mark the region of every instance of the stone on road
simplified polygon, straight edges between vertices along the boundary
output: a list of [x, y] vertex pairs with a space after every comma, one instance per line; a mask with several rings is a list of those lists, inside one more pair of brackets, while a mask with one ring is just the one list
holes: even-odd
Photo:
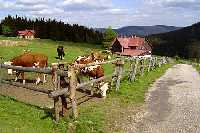
[[[146, 103], [144, 112], [143, 116], [140, 121], [137, 122], [135, 128], [132, 129], [137, 130], [133, 132], [144, 133], [200, 133], [200, 76], [198, 72], [190, 65], [182, 64], [178, 64], [168, 70], [161, 78], [156, 81], [150, 90], [146, 98]], [[129, 131], [132, 132], [134, 131]]]

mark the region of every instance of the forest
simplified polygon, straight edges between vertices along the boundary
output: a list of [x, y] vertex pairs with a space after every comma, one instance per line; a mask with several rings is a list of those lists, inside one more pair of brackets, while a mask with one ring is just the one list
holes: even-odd
[[15, 18], [9, 15], [3, 19], [0, 24], [0, 34], [3, 34], [7, 36], [17, 36], [17, 31], [22, 30], [28, 29], [31, 30], [35, 30], [35, 36], [36, 38], [45, 39], [50, 39], [60, 41], [69, 41], [78, 42], [97, 43], [101, 43], [103, 39], [103, 34], [91, 28], [83, 27], [85, 26], [80, 26], [77, 24], [72, 24], [74, 25], [68, 24], [63, 23], [65, 22], [59, 21], [54, 20], [56, 19], [50, 20], [52, 19], [39, 18], [33, 19], [29, 19], [26, 17], [20, 17], [16, 15]]
[[184, 58], [200, 58], [200, 22], [190, 26], [182, 28], [182, 29], [166, 33], [152, 35], [147, 37], [147, 40], [152, 44], [153, 50], [153, 54], [169, 56], [176, 56]]

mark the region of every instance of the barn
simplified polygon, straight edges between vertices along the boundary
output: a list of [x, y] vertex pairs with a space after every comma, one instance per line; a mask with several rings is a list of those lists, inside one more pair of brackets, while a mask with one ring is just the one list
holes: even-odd
[[34, 39], [35, 33], [35, 31], [33, 30], [26, 30], [28, 29], [21, 31], [16, 32], [18, 33], [18, 37], [21, 38], [30, 39]]
[[132, 37], [119, 37], [115, 38], [111, 45], [111, 48], [110, 48], [112, 52], [120, 55], [127, 56], [136, 56], [151, 55], [152, 48], [151, 47], [147, 42], [145, 39], [145, 38], [134, 36], [130, 36]]

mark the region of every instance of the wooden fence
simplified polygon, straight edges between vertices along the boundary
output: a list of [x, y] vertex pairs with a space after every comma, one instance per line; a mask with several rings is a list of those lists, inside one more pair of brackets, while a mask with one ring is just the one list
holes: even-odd
[[[72, 111], [74, 118], [78, 118], [78, 112], [76, 98], [76, 89], [78, 89], [92, 84], [93, 83], [97, 83], [101, 81], [110, 79], [111, 85], [114, 86], [116, 91], [119, 91], [120, 87], [121, 80], [127, 75], [130, 82], [134, 82], [136, 78], [136, 75], [139, 74], [143, 76], [145, 71], [148, 72], [162, 65], [167, 63], [167, 58], [163, 57], [158, 58], [156, 57], [151, 57], [147, 58], [141, 57], [133, 57], [131, 58], [118, 58], [114, 60], [99, 63], [95, 63], [84, 65], [69, 65], [67, 71], [63, 70], [59, 70], [58, 67], [48, 68], [34, 68], [24, 67], [10, 66], [2, 64], [0, 64], [0, 69], [11, 69], [26, 72], [34, 72], [48, 74], [54, 76], [55, 82], [54, 88], [53, 89], [43, 88], [34, 87], [4, 80], [0, 78], [0, 83], [2, 83], [12, 85], [19, 87], [21, 87], [38, 92], [42, 92], [43, 93], [48, 94], [49, 97], [54, 99], [54, 116], [56, 121], [59, 121], [59, 117], [61, 113], [64, 117], [66, 115], [67, 111], [67, 107], [66, 94], [70, 93], [69, 94], [68, 96], [72, 105]], [[82, 68], [97, 65], [110, 64], [108, 63], [112, 64], [111, 63], [115, 65], [115, 69], [113, 74], [109, 75], [83, 83], [78, 85], [77, 82], [76, 70], [80, 70]], [[60, 81], [61, 81], [61, 77], [68, 77], [69, 81], [69, 85], [68, 88], [61, 88]], [[128, 62], [129, 62], [129, 66], [126, 66]]]

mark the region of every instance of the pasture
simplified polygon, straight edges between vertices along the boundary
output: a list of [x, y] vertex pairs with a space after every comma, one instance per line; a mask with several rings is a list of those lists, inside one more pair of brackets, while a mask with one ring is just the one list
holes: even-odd
[[[36, 132], [34, 131], [43, 132], [65, 132], [71, 130], [76, 130], [76, 132], [84, 133], [87, 132], [118, 132], [122, 131], [120, 125], [125, 122], [127, 122], [126, 117], [134, 114], [138, 112], [141, 104], [144, 102], [144, 96], [147, 89], [151, 83], [152, 83], [165, 72], [165, 70], [171, 66], [171, 64], [169, 64], [145, 74], [144, 77], [136, 76], [136, 82], [132, 83], [128, 82], [125, 78], [123, 81], [119, 92], [118, 93], [110, 92], [107, 99], [103, 100], [103, 99], [87, 97], [87, 96], [83, 99], [79, 106], [80, 115], [78, 119], [74, 121], [71, 117], [71, 113], [67, 118], [64, 118], [57, 124], [54, 123], [51, 116], [48, 111], [41, 110], [37, 107], [18, 102], [13, 99], [4, 96], [0, 96], [0, 131], [5, 132], [11, 132], [15, 131], [24, 132]], [[49, 63], [57, 62], [56, 55], [57, 57], [56, 49], [58, 45], [63, 45], [65, 48], [66, 56], [64, 62], [72, 62], [77, 56], [82, 55], [89, 53], [93, 50], [100, 50], [102, 49], [101, 45], [90, 44], [82, 43], [62, 42], [58, 42], [49, 40], [33, 40], [29, 42], [29, 46], [22, 46], [8, 47], [0, 46], [0, 55], [5, 59], [3, 60], [8, 60], [17, 55], [23, 52], [24, 49], [29, 49], [34, 52], [45, 53], [49, 58]], [[106, 73], [110, 73], [114, 68], [109, 65], [105, 65]], [[35, 101], [37, 104], [39, 100], [44, 101], [44, 99], [36, 99]], [[9, 39], [4, 37], [0, 37], [0, 39]], [[13, 40], [18, 41], [16, 38], [12, 38]]]

